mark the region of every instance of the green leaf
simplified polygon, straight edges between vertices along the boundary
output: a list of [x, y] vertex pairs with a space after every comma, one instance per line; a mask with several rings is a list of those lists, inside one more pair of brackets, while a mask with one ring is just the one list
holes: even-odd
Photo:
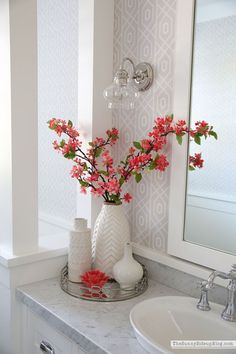
[[63, 148], [65, 144], [65, 140], [63, 139], [62, 141], [61, 139], [60, 146], [61, 147]]
[[194, 140], [196, 144], [200, 145], [201, 143], [201, 139], [199, 135], [197, 133], [194, 137]]
[[73, 126], [73, 124], [71, 120], [68, 120], [68, 126], [71, 127]]
[[142, 150], [142, 147], [140, 143], [136, 141], [134, 141], [133, 144], [137, 149]]
[[179, 145], [181, 145], [183, 140], [182, 136], [180, 135], [176, 135], [176, 139]]
[[189, 165], [189, 171], [194, 171], [195, 169], [193, 166]]
[[99, 170], [99, 173], [103, 175], [108, 176], [109, 174], [107, 171], [103, 170]]
[[80, 185], [83, 187], [88, 187], [89, 185], [89, 183], [82, 180], [79, 180]]
[[[50, 124], [51, 123], [51, 120], [47, 121], [48, 126], [49, 125], [48, 128], [52, 130], [55, 130], [56, 126], [57, 126], [57, 124], [55, 124], [55, 121], [53, 125]], [[49, 125], [50, 124], [50, 125]]]
[[113, 195], [110, 195], [111, 200], [117, 203], [120, 202], [120, 197], [117, 195], [111, 194]]
[[100, 147], [98, 148], [96, 148], [95, 151], [95, 156], [96, 158], [99, 157], [102, 151], [102, 148]]
[[150, 169], [148, 170], [154, 170], [156, 166], [156, 164], [154, 160], [152, 160], [149, 164], [148, 168]]
[[124, 176], [121, 176], [119, 180], [119, 183], [121, 187], [125, 181], [125, 180]]
[[142, 177], [141, 173], [136, 173], [135, 175], [135, 179], [138, 184], [141, 180], [142, 178]]
[[217, 140], [218, 138], [217, 133], [213, 131], [209, 131], [209, 133], [208, 134], [212, 136]]
[[69, 151], [68, 153], [64, 155], [65, 158], [70, 159], [74, 159], [76, 155], [75, 151]]

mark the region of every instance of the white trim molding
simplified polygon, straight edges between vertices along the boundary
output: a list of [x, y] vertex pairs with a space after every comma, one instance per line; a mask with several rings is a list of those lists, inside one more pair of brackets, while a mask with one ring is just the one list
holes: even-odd
[[[206, 267], [228, 271], [233, 263], [236, 263], [236, 256], [212, 249], [188, 242], [183, 239], [184, 230], [186, 194], [187, 176], [187, 170], [188, 142], [186, 141], [180, 148], [177, 143], [173, 141], [172, 157], [171, 180], [170, 186], [169, 219], [168, 248], [168, 254], [177, 257], [181, 258], [193, 263], [199, 264]], [[174, 89], [174, 107], [173, 111], [175, 116], [179, 118], [184, 119], [189, 123], [191, 77], [193, 36], [194, 12], [195, 0], [178, 0], [177, 5], [176, 43], [175, 66]], [[201, 232], [201, 225], [199, 225], [199, 232]]]
[[38, 246], [38, 185], [38, 138], [37, 129], [38, 125], [37, 106], [38, 99], [37, 94], [37, 0], [28, 1], [24, 0], [15, 1], [4, 0], [0, 2], [0, 50], [2, 54], [0, 69], [0, 123], [3, 130], [2, 139], [3, 147], [0, 152], [0, 163], [1, 167], [0, 182], [0, 242], [2, 247], [13, 253], [18, 255], [23, 253], [36, 251]]

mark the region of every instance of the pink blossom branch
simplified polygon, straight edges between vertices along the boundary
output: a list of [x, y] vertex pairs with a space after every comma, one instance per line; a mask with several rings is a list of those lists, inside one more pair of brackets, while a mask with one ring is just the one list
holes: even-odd
[[[205, 121], [195, 122], [195, 129], [188, 129], [185, 121], [180, 120], [175, 123], [173, 121], [173, 116], [157, 117], [153, 130], [148, 133], [148, 138], [133, 143], [134, 146], [129, 149], [129, 153], [124, 160], [115, 168], [113, 165], [113, 159], [108, 148], [115, 144], [118, 138], [118, 130], [114, 128], [106, 132], [107, 139], [97, 138], [93, 141], [89, 143], [90, 147], [86, 154], [81, 147], [83, 143], [78, 140], [79, 133], [73, 126], [70, 120], [67, 124], [64, 120], [53, 118], [48, 122], [49, 128], [55, 131], [59, 137], [64, 134], [68, 137], [68, 141], [63, 140], [59, 143], [55, 140], [53, 144], [55, 149], [61, 152], [64, 157], [72, 160], [75, 164], [72, 169], [71, 176], [79, 181], [81, 188], [81, 192], [85, 193], [88, 187], [95, 196], [101, 196], [107, 201], [120, 204], [122, 200], [129, 202], [132, 198], [130, 194], [126, 193], [122, 196], [122, 185], [127, 182], [133, 175], [138, 183], [142, 178], [142, 173], [145, 169], [152, 170], [158, 170], [162, 172], [168, 167], [169, 163], [166, 156], [162, 151], [163, 147], [167, 144], [167, 136], [170, 134], [175, 134], [178, 144], [182, 143], [183, 136], [187, 134], [192, 138], [195, 143], [200, 145], [202, 136], [206, 138], [212, 136], [217, 140], [217, 136], [212, 127], [208, 125]], [[189, 157], [189, 168], [192, 170], [203, 167], [203, 160], [200, 153]], [[104, 167], [104, 170], [98, 167], [97, 160], [99, 157]]]

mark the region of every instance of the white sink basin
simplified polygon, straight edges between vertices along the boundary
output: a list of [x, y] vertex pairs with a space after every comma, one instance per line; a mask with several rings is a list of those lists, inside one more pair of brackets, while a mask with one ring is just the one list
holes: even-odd
[[130, 316], [130, 320], [135, 332], [137, 338], [139, 342], [147, 352], [158, 354], [170, 354], [174, 353], [179, 354], [207, 354], [220, 354], [224, 353], [229, 354], [236, 354], [236, 343], [234, 348], [230, 349], [176, 349], [171, 347], [171, 340], [221, 340], [236, 341], [236, 323], [223, 320], [220, 317], [223, 307], [219, 305], [211, 303], [211, 311], [201, 311], [196, 308], [197, 299], [188, 297], [169, 296], [165, 297], [159, 297], [143, 301], [136, 305], [131, 311]]

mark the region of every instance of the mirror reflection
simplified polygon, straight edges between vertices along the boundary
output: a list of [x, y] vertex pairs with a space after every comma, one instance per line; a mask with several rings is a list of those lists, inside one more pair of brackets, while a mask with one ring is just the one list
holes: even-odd
[[236, 1], [228, 0], [196, 0], [194, 35], [192, 80], [191, 93], [191, 121], [204, 120], [213, 125], [218, 134], [218, 139], [199, 146], [190, 143], [189, 150], [190, 154], [202, 152], [204, 160], [204, 168], [193, 173], [189, 170], [186, 197], [186, 205], [184, 239], [186, 241], [236, 255], [236, 122]]

